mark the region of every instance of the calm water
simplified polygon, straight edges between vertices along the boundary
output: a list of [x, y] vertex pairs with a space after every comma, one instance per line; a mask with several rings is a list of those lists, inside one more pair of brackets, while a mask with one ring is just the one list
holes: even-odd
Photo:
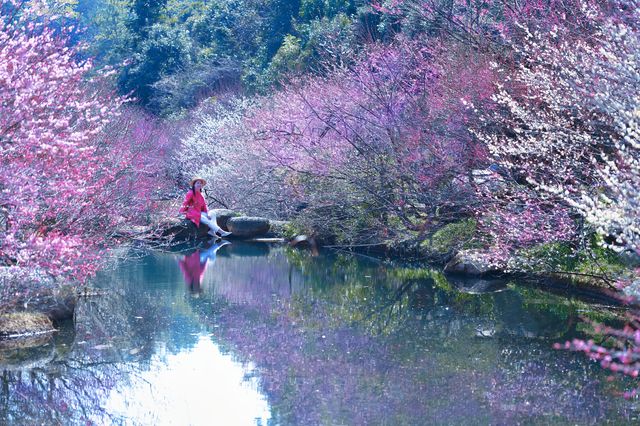
[[65, 324], [54, 340], [36, 350], [6, 349], [0, 353], [3, 370], [0, 406], [1, 424], [301, 425], [534, 424], [637, 423], [638, 403], [616, 396], [628, 383], [606, 380], [607, 374], [580, 354], [552, 350], [552, 344], [585, 334], [581, 315], [608, 321], [610, 314], [600, 307], [512, 284], [449, 280], [433, 271], [387, 265], [381, 262], [331, 254], [312, 257], [309, 253], [282, 247], [235, 242], [231, 245], [178, 253], [145, 253], [101, 274], [94, 284], [107, 290], [102, 296], [83, 298], [77, 308], [75, 324]]

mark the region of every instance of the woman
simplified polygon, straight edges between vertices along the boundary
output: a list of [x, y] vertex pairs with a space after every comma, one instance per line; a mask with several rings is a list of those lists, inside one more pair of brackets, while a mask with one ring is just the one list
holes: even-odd
[[193, 178], [190, 183], [191, 188], [186, 195], [182, 206], [180, 210], [181, 213], [185, 213], [186, 217], [192, 221], [198, 228], [201, 222], [207, 225], [210, 229], [207, 233], [213, 237], [219, 236], [225, 237], [231, 234], [231, 232], [223, 231], [217, 224], [215, 216], [210, 215], [203, 196], [202, 197], [201, 191], [202, 187], [207, 184], [203, 178]]

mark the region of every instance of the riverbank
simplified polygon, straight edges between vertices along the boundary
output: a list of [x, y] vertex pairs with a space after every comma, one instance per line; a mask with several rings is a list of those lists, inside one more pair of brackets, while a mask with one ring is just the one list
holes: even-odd
[[[519, 257], [494, 261], [489, 250], [484, 249], [475, 240], [476, 226], [474, 221], [468, 220], [447, 225], [426, 239], [406, 239], [359, 246], [343, 246], [338, 243], [339, 237], [335, 235], [319, 234], [313, 230], [305, 229], [294, 221], [275, 221], [264, 217], [246, 216], [241, 212], [227, 209], [214, 209], [218, 224], [225, 230], [233, 232], [229, 240], [260, 240], [286, 243], [315, 250], [320, 247], [370, 255], [376, 257], [426, 264], [449, 275], [484, 280], [521, 280], [544, 283], [550, 288], [563, 288], [565, 292], [573, 289], [577, 293], [599, 294], [605, 298], [619, 298], [628, 302], [635, 293], [627, 291], [617, 285], [619, 281], [633, 274], [633, 269], [640, 264], [640, 259], [630, 256], [624, 257], [600, 247], [590, 247], [590, 253], [572, 253], [565, 248], [547, 245], [521, 252]], [[164, 219], [160, 227], [160, 241], [180, 242], [210, 239], [206, 227], [196, 228], [190, 221], [178, 218]]]

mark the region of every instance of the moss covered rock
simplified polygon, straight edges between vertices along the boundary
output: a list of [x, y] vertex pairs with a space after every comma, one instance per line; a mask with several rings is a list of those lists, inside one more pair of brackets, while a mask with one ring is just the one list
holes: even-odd
[[472, 240], [475, 234], [477, 225], [475, 219], [466, 219], [459, 222], [447, 224], [437, 231], [428, 239], [422, 242], [420, 247], [423, 252], [429, 257], [441, 259], [446, 261], [450, 258], [458, 251], [462, 249], [468, 249], [472, 248]]

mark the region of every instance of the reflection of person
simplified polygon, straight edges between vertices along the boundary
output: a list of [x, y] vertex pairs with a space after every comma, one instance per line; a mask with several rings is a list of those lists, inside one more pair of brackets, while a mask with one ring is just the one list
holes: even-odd
[[184, 256], [184, 258], [179, 260], [179, 266], [183, 274], [187, 287], [194, 292], [199, 292], [201, 289], [201, 282], [206, 270], [209, 259], [213, 263], [216, 258], [216, 252], [222, 247], [231, 243], [223, 240], [218, 242], [217, 242], [207, 249], [202, 251], [197, 250], [192, 254]]
[[191, 188], [187, 193], [180, 212], [185, 214], [187, 218], [191, 220], [198, 228], [201, 222], [205, 224], [210, 228], [208, 234], [214, 237], [219, 236], [224, 237], [229, 235], [232, 233], [224, 230], [218, 226], [214, 215], [209, 214], [205, 199], [204, 198], [201, 193], [202, 187], [206, 185], [206, 181], [201, 178], [193, 178], [190, 183]]

